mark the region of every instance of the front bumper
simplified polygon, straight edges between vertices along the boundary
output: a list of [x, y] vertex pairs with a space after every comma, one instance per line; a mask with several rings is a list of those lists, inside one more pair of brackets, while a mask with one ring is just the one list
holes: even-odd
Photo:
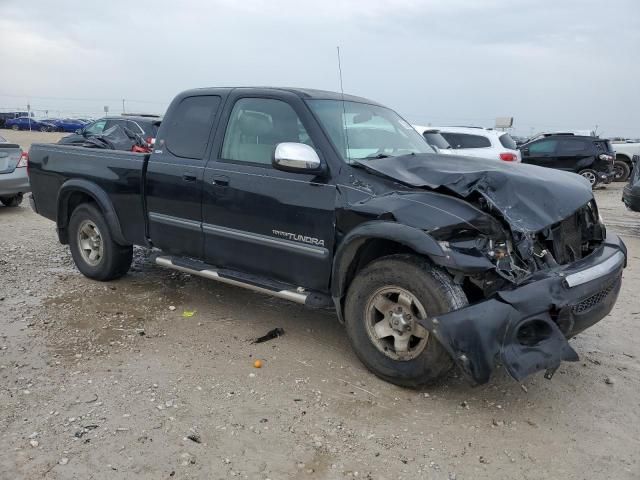
[[534, 275], [527, 283], [511, 290], [498, 291], [492, 298], [438, 317], [421, 321], [424, 327], [432, 332], [466, 375], [478, 384], [487, 383], [498, 361], [502, 363], [510, 374], [518, 381], [537, 371], [544, 370], [554, 371], [562, 361], [578, 361], [578, 356], [567, 340], [596, 323], [607, 315], [615, 304], [621, 285], [622, 270], [626, 265], [627, 254], [625, 245], [617, 236], [609, 234], [601, 247], [582, 260]]
[[0, 196], [9, 196], [21, 193], [27, 193], [31, 191], [30, 188], [29, 179], [27, 173], [26, 168], [22, 167], [20, 168], [16, 168], [13, 172], [5, 174], [0, 174]]

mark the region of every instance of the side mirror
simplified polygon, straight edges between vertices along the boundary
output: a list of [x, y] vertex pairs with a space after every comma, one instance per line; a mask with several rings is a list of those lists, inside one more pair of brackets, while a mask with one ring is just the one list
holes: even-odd
[[280, 143], [276, 146], [272, 162], [272, 166], [279, 170], [293, 172], [303, 172], [316, 173], [321, 170], [321, 162], [319, 156], [313, 148], [303, 143], [285, 142]]
[[76, 131], [75, 129], [75, 134], [82, 135], [83, 131], [82, 129], [77, 129]]

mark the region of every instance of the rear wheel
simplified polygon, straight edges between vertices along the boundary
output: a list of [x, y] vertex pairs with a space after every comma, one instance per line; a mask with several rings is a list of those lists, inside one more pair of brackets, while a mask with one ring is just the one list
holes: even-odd
[[615, 175], [614, 177], [614, 181], [619, 182], [624, 182], [628, 180], [631, 171], [630, 167], [628, 163], [622, 160], [616, 160], [614, 163], [614, 171]]
[[16, 207], [20, 205], [22, 203], [23, 199], [23, 194], [19, 194], [9, 197], [0, 197], [0, 202], [7, 207]]
[[15, 125], [12, 125], [11, 129], [15, 131], [18, 131], [19, 130], [19, 126], [14, 124]]
[[69, 242], [72, 256], [77, 267], [84, 275], [95, 280], [106, 281], [121, 277], [129, 270], [131, 263], [133, 250], [132, 246], [123, 246], [114, 242], [109, 228], [101, 211], [94, 204], [82, 204], [76, 208], [72, 214], [69, 224]]
[[583, 177], [588, 180], [592, 188], [596, 187], [598, 183], [598, 176], [596, 172], [594, 170], [590, 169], [585, 169], [578, 173]]
[[398, 385], [412, 387], [433, 383], [447, 373], [453, 365], [451, 358], [437, 340], [419, 321], [460, 308], [467, 304], [466, 296], [460, 287], [454, 283], [447, 273], [430, 265], [424, 258], [410, 255], [394, 255], [374, 261], [359, 273], [349, 287], [345, 304], [345, 315], [347, 334], [356, 353], [361, 360], [373, 373], [387, 381]]

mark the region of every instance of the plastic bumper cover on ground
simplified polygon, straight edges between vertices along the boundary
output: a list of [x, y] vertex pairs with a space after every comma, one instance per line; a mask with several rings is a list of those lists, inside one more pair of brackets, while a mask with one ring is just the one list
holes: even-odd
[[610, 234], [601, 247], [586, 258], [572, 264], [538, 274], [527, 283], [512, 290], [499, 291], [493, 298], [422, 322], [430, 330], [447, 350], [465, 374], [478, 383], [487, 383], [498, 361], [502, 364], [517, 381], [537, 371], [556, 369], [562, 361], [575, 361], [579, 358], [567, 340], [605, 317], [612, 309], [620, 290], [622, 271], [626, 264], [626, 247], [618, 237]]

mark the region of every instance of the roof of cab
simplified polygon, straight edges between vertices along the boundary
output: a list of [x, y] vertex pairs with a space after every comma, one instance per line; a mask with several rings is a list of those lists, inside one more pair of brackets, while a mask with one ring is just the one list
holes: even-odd
[[342, 94], [337, 92], [313, 89], [286, 87], [211, 87], [209, 88], [200, 88], [188, 90], [178, 95], [181, 97], [208, 94], [227, 94], [235, 90], [245, 89], [249, 90], [253, 93], [262, 93], [266, 94], [278, 92], [286, 92], [295, 94], [304, 99], [314, 99], [341, 100], [350, 101], [375, 105], [381, 104], [365, 98], [347, 94]]

